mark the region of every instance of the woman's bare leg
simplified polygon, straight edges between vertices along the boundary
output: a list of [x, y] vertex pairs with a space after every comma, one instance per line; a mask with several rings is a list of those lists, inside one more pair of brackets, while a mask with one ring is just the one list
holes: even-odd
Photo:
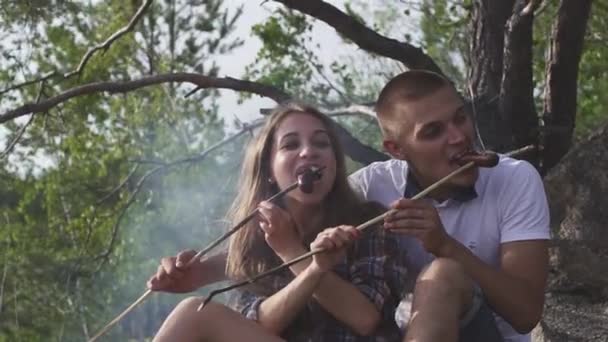
[[191, 342], [211, 341], [216, 342], [226, 341], [279, 342], [284, 340], [269, 333], [261, 326], [255, 322], [245, 318], [240, 314], [220, 304], [214, 303], [208, 303], [202, 311], [198, 312], [196, 311], [203, 299], [192, 297], [184, 300], [178, 304], [165, 321], [152, 342], [178, 341]]

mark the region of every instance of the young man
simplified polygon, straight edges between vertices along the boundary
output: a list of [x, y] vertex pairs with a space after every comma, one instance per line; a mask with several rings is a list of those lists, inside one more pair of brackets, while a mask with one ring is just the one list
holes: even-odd
[[[376, 109], [384, 140], [384, 146], [394, 159], [369, 165], [351, 175], [352, 186], [366, 199], [376, 201], [399, 210], [385, 220], [385, 228], [400, 234], [400, 243], [409, 256], [410, 270], [417, 274], [407, 329], [406, 341], [488, 341], [502, 340], [522, 342], [530, 340], [529, 333], [541, 318], [548, 267], [547, 241], [550, 237], [548, 209], [542, 182], [537, 172], [529, 163], [501, 156], [498, 166], [488, 169], [471, 169], [461, 174], [423, 200], [414, 201], [407, 199], [458, 168], [457, 158], [474, 148], [474, 124], [466, 106], [451, 83], [439, 75], [425, 71], [408, 71], [393, 78], [380, 93]], [[396, 315], [398, 321], [403, 320], [405, 307], [401, 306]]]

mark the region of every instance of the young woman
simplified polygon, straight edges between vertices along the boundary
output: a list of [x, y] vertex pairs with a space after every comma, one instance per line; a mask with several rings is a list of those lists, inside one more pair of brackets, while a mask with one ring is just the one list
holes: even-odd
[[[405, 269], [400, 262], [405, 259], [392, 238], [388, 238], [383, 230], [372, 227], [362, 234], [353, 227], [381, 213], [382, 208], [372, 203], [362, 203], [351, 190], [347, 182], [345, 160], [330, 119], [312, 107], [289, 103], [276, 109], [247, 151], [242, 171], [240, 191], [229, 214], [231, 222], [237, 222], [258, 207], [260, 214], [231, 238], [227, 261], [227, 275], [232, 279], [239, 280], [253, 276], [307, 252], [311, 248], [324, 248], [329, 251], [294, 265], [283, 273], [265, 279], [238, 292], [230, 308], [212, 302], [199, 312], [195, 311], [201, 302], [201, 298], [189, 298], [180, 303], [163, 324], [154, 341], [393, 341], [402, 338], [392, 316], [402, 294]], [[187, 292], [196, 289], [196, 282], [205, 282], [165, 261], [148, 285], [151, 289], [172, 292]], [[312, 193], [305, 193], [297, 189], [288, 193], [279, 204], [263, 201], [296, 181], [299, 175], [308, 168], [322, 168], [322, 177], [315, 182]], [[192, 257], [192, 253], [179, 258], [184, 263]]]

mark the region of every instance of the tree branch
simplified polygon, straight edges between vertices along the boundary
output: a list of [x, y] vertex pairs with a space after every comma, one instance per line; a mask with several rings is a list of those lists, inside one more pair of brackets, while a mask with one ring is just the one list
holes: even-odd
[[115, 41], [132, 30], [136, 24], [143, 15], [147, 8], [152, 4], [152, 0], [145, 0], [142, 4], [138, 9], [135, 14], [127, 25], [119, 30], [113, 34], [104, 42], [95, 46], [87, 51], [83, 57], [77, 69], [64, 75], [64, 78], [69, 78], [74, 75], [80, 74], [89, 60], [97, 51], [101, 50], [105, 53], [114, 41]]
[[420, 49], [407, 43], [388, 38], [379, 34], [332, 5], [320, 0], [309, 0], [305, 1], [297, 0], [275, 0], [290, 8], [312, 16], [326, 23], [335, 29], [339, 33], [349, 39], [362, 49], [373, 53], [399, 61], [411, 69], [424, 69], [443, 74], [442, 70], [439, 67], [433, 60]]
[[82, 71], [92, 56], [99, 50], [107, 51], [111, 45], [113, 43], [118, 39], [132, 30], [147, 9], [152, 4], [152, 0], [145, 0], [138, 9], [128, 24], [113, 34], [104, 42], [89, 49], [82, 58], [78, 66], [75, 70], [69, 72], [63, 73], [56, 71], [52, 71], [36, 79], [27, 81], [21, 83], [7, 88], [0, 91], [0, 95], [10, 91], [14, 90], [36, 83], [45, 81], [58, 76], [62, 76], [63, 79], [67, 79], [75, 75], [80, 75]]
[[585, 33], [591, 9], [592, 0], [561, 0], [556, 18], [554, 23], [552, 37], [547, 59], [544, 115], [545, 129], [542, 146], [547, 150], [543, 153], [542, 170], [546, 171], [555, 165], [570, 148], [574, 129], [577, 106], [577, 90], [579, 65], [582, 52]]
[[[21, 139], [27, 128], [33, 121], [34, 117], [34, 114], [32, 114], [27, 122], [20, 128], [15, 137], [7, 146], [5, 150], [0, 154], [0, 160], [5, 158], [9, 154], [19, 141]], [[40, 84], [38, 94], [36, 99], [36, 103], [40, 103], [39, 102], [44, 91], [44, 82], [46, 81], [41, 81]]]
[[533, 58], [532, 53], [533, 37], [532, 33], [534, 13], [522, 14], [523, 10], [528, 4], [528, 0], [517, 0], [508, 23], [504, 38], [504, 48], [502, 78], [500, 86], [499, 111], [503, 128], [509, 136], [505, 146], [500, 146], [500, 150], [510, 150], [519, 146], [525, 146], [538, 143], [538, 118], [535, 107], [533, 93], [534, 89], [533, 74]]
[[275, 87], [249, 81], [235, 79], [228, 77], [223, 78], [213, 77], [192, 73], [175, 73], [171, 74], [164, 74], [145, 77], [135, 80], [113, 82], [113, 81], [91, 83], [73, 88], [55, 96], [36, 103], [29, 103], [4, 113], [0, 115], [0, 123], [5, 122], [30, 113], [37, 113], [44, 112], [72, 98], [80, 96], [102, 92], [108, 92], [112, 94], [119, 93], [124, 93], [148, 86], [172, 82], [182, 82], [191, 83], [201, 88], [217, 88], [230, 89], [238, 91], [244, 91], [271, 98], [277, 102], [281, 102], [290, 98], [290, 96]]

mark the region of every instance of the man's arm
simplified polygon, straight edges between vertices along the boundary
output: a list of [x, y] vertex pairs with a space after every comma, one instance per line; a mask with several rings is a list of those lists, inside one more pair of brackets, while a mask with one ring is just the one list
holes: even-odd
[[541, 318], [544, 302], [544, 295], [548, 272], [548, 240], [534, 240], [510, 242], [501, 245], [501, 264], [498, 270], [486, 264], [473, 254], [466, 247], [454, 240], [450, 246], [444, 250], [441, 256], [455, 260], [461, 263], [467, 273], [481, 288], [493, 310], [504, 318], [518, 333], [527, 333], [533, 329]]

